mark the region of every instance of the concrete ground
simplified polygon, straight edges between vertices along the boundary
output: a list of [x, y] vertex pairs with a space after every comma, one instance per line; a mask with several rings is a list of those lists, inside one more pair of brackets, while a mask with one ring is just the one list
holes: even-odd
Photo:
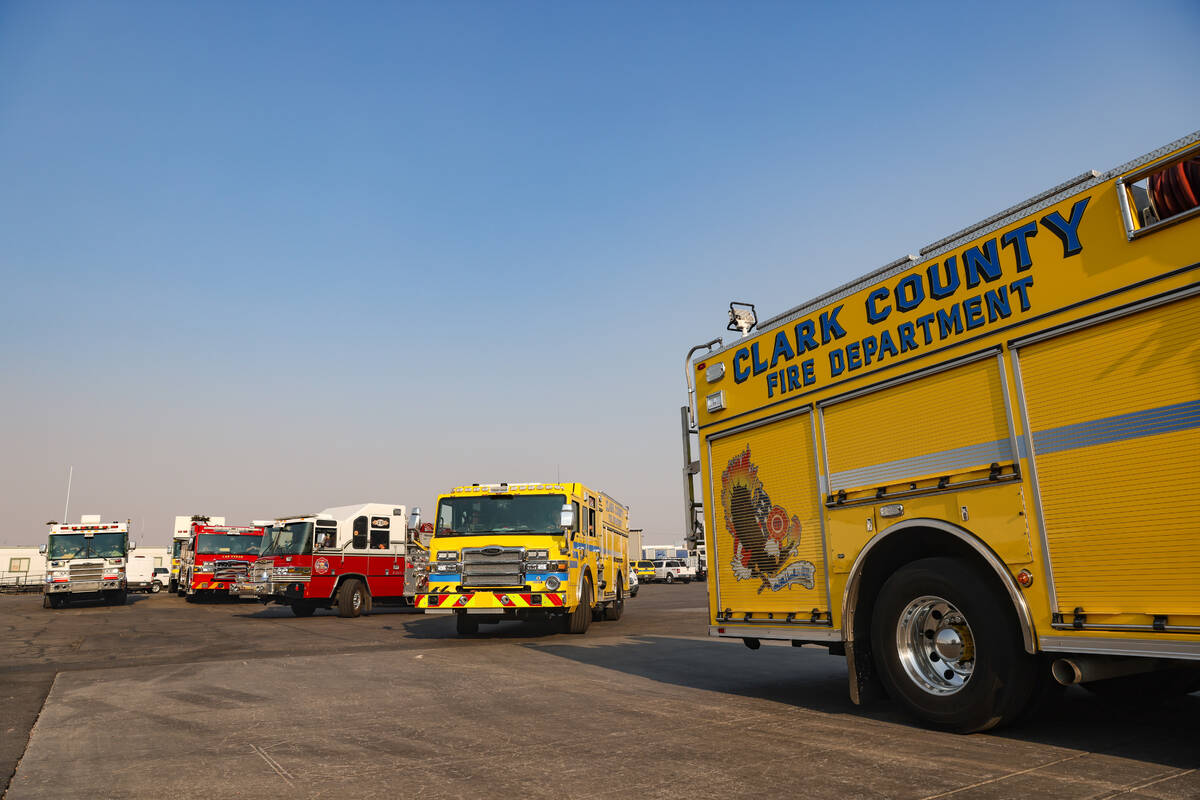
[[1200, 798], [1200, 695], [1189, 695], [1164, 708], [1123, 712], [1075, 688], [1041, 720], [994, 733], [961, 736], [921, 730], [889, 703], [858, 709], [847, 700], [844, 661], [816, 648], [765, 647], [756, 652], [705, 637], [704, 585], [645, 586], [619, 622], [595, 623], [585, 637], [556, 634], [531, 624], [486, 625], [478, 636], [458, 638], [451, 619], [383, 609], [354, 621], [324, 611], [307, 620], [252, 603], [187, 604], [172, 595], [136, 596], [125, 606], [43, 610], [38, 597], [0, 597], [0, 784], [12, 774], [5, 799], [187, 796], [264, 798], [385, 797], [641, 798], [800, 795], [806, 798]]

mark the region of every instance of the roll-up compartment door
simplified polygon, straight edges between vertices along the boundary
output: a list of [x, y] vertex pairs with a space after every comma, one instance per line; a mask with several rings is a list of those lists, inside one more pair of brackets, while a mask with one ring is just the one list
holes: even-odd
[[1200, 614], [1200, 516], [1194, 506], [1200, 467], [1200, 298], [1192, 297], [1025, 346], [1018, 352], [1045, 529], [1059, 611], [1068, 614], [1081, 607], [1086, 614]]
[[710, 441], [710, 466], [714, 504], [712, 537], [716, 552], [710, 554], [709, 569], [717, 574], [719, 611], [730, 610], [737, 621], [747, 612], [762, 620], [768, 613], [808, 617], [814, 609], [829, 614], [817, 465], [815, 461], [811, 412], [806, 412]]
[[830, 493], [853, 493], [936, 478], [962, 476], [990, 468], [993, 463], [1011, 467], [1015, 463], [1006, 402], [997, 358], [990, 357], [944, 370], [823, 407], [822, 414], [829, 469]]

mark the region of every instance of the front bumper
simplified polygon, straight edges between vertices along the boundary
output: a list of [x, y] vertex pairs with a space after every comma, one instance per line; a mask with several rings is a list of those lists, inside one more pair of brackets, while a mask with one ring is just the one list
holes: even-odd
[[488, 590], [474, 590], [457, 593], [426, 593], [416, 595], [416, 608], [435, 612], [476, 609], [487, 610], [492, 612], [519, 609], [529, 609], [553, 611], [564, 609], [565, 601], [565, 592], [535, 592]]
[[84, 593], [126, 589], [124, 581], [117, 579], [111, 580], [56, 582], [44, 584], [44, 592], [49, 593]]

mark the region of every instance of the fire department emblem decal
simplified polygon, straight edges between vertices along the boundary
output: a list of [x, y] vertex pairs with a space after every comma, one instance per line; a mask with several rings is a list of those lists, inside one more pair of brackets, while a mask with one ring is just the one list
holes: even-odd
[[313, 561], [313, 571], [318, 574], [325, 574], [329, 569], [329, 561], [324, 557], [319, 557]]
[[811, 561], [795, 560], [801, 533], [801, 522], [797, 516], [791, 515], [781, 506], [773, 504], [758, 476], [758, 467], [752, 463], [750, 449], [748, 445], [743, 452], [731, 459], [722, 475], [721, 499], [726, 528], [733, 541], [733, 558], [730, 565], [736, 580], [760, 580], [759, 593], [766, 589], [777, 591], [797, 584], [808, 589], [814, 589], [815, 568]]

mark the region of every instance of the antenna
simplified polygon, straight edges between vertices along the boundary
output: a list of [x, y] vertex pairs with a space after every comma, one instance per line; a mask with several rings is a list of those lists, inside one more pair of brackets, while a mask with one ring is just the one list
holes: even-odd
[[67, 512], [68, 513], [70, 493], [73, 474], [73, 465], [69, 467], [69, 474], [67, 491], [63, 517], [64, 524], [66, 524], [68, 520]]

